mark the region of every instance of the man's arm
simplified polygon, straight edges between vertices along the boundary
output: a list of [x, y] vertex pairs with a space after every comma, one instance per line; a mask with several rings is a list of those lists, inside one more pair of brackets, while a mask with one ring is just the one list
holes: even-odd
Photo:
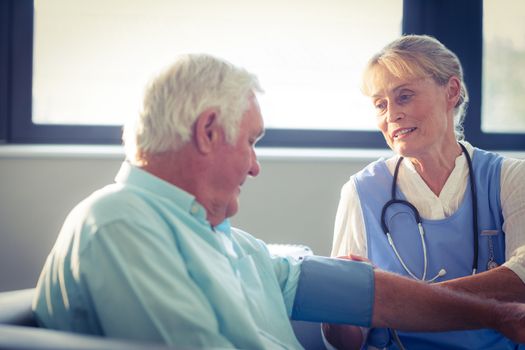
[[[444, 286], [458, 291], [462, 291], [475, 294], [481, 297], [497, 299], [497, 300], [511, 302], [525, 302], [525, 286], [519, 277], [511, 270], [502, 266], [490, 271], [484, 272], [473, 276], [469, 276], [446, 281], [433, 285], [436, 286]], [[324, 335], [329, 342], [337, 348], [343, 349], [360, 349], [359, 345], [362, 341], [360, 329], [356, 326], [329, 324], [325, 324], [323, 328]], [[386, 281], [382, 285], [389, 285]], [[378, 294], [376, 282], [376, 296]], [[493, 301], [486, 301], [492, 304]], [[505, 289], [500, 287], [505, 285]], [[376, 281], [378, 277], [376, 274]]]
[[439, 286], [431, 285], [382, 271], [374, 270], [369, 264], [338, 259], [331, 259], [319, 257], [306, 258], [303, 264], [292, 318], [343, 324], [347, 323], [370, 327], [387, 327], [407, 331], [436, 331], [490, 328], [497, 330], [516, 342], [525, 342], [525, 305], [514, 303], [504, 303], [475, 296]]
[[[438, 283], [438, 285], [445, 286], [457, 290], [463, 291], [485, 297], [493, 298], [501, 301], [514, 302], [525, 302], [525, 285], [519, 276], [511, 270], [504, 266], [503, 266], [471, 276], [462, 277]], [[501, 286], [505, 286], [503, 289]]]
[[496, 329], [508, 337], [520, 342], [525, 342], [525, 305], [514, 303], [504, 303], [489, 299], [482, 299], [476, 296], [421, 282], [381, 271], [375, 271], [375, 287], [374, 310], [371, 323], [375, 327], [388, 327], [408, 331], [437, 331], [488, 328]]

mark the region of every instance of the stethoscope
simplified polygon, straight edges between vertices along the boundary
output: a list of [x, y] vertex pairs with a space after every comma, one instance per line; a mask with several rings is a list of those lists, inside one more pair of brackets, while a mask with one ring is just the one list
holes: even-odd
[[[420, 215], [416, 207], [406, 200], [396, 199], [396, 186], [399, 168], [403, 158], [401, 156], [396, 165], [393, 178], [391, 192], [391, 199], [383, 206], [381, 214], [381, 224], [388, 241], [394, 252], [397, 258], [406, 272], [414, 279], [430, 283], [446, 274], [446, 270], [442, 267], [437, 275], [428, 280], [426, 275], [428, 266], [427, 248], [425, 241], [425, 233]], [[423, 252], [423, 272], [421, 278], [418, 278], [408, 267], [400, 255], [395, 245], [386, 223], [385, 215], [388, 208], [394, 204], [399, 204], [407, 206], [412, 211], [417, 224]], [[478, 265], [478, 248], [477, 199], [476, 190], [471, 159], [464, 145], [459, 143], [466, 158], [469, 170], [470, 186], [472, 201], [473, 240], [474, 255], [472, 265], [472, 274], [476, 274]]]

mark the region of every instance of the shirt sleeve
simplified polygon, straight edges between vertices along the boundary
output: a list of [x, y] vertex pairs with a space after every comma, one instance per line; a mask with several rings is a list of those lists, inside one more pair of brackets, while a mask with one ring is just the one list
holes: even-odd
[[353, 177], [342, 187], [340, 199], [335, 219], [333, 240], [331, 256], [343, 256], [351, 254], [367, 257], [367, 245], [364, 221], [363, 215], [361, 210], [361, 206], [354, 179]]
[[267, 266], [267, 272], [262, 272], [262, 276], [272, 276], [264, 282], [266, 283], [277, 283], [282, 295], [285, 306], [289, 318], [291, 314], [300, 273], [302, 260], [286, 255], [286, 253], [272, 255], [266, 243], [261, 240], [256, 238], [242, 230], [232, 227], [231, 231], [236, 240], [237, 244], [241, 244], [246, 251], [249, 251], [256, 260], [257, 265], [260, 271], [266, 271]]
[[503, 162], [501, 172], [501, 198], [503, 217], [504, 217], [503, 230], [505, 232], [506, 248], [506, 262], [504, 265], [517, 274], [525, 284], [525, 182], [522, 180], [525, 179], [525, 161], [521, 160], [506, 158]]
[[299, 278], [300, 278], [302, 260], [299, 260], [292, 257], [285, 257], [275, 256], [271, 258], [273, 265], [273, 269], [281, 290], [287, 313], [289, 317], [291, 316]]
[[89, 292], [90, 300], [105, 334], [114, 337], [132, 337], [137, 340], [158, 341], [181, 346], [216, 347], [232, 348], [234, 346], [219, 332], [219, 324], [206, 297], [189, 276], [183, 257], [179, 254], [172, 236], [164, 232], [157, 232], [140, 223], [116, 220], [95, 229], [88, 242], [79, 254], [78, 268], [81, 281]]

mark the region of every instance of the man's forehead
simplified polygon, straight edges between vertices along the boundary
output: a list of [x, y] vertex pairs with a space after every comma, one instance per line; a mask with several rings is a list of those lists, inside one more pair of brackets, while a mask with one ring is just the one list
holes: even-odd
[[263, 130], [264, 128], [264, 122], [260, 108], [256, 96], [250, 96], [249, 100], [249, 104], [248, 108], [244, 114], [243, 118], [243, 122], [248, 123], [254, 128], [252, 129]]
[[264, 120], [263, 118], [260, 109], [257, 107], [255, 114], [256, 121], [256, 125], [254, 129], [254, 133], [257, 138], [262, 138], [263, 134], [264, 136], [265, 130]]

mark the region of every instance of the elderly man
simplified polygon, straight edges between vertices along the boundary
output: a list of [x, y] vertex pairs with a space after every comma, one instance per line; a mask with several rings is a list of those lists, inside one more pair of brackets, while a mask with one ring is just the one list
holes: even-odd
[[178, 346], [257, 349], [301, 349], [288, 319], [307, 320], [415, 330], [494, 328], [517, 340], [525, 341], [525, 306], [485, 301], [440, 287], [431, 286], [375, 270], [367, 263], [313, 256], [300, 260], [271, 256], [265, 244], [244, 232], [230, 227], [227, 219], [237, 213], [240, 188], [248, 176], [256, 176], [261, 171], [253, 148], [265, 129], [255, 94], [261, 91], [255, 76], [222, 60], [206, 55], [189, 55], [183, 57], [153, 82], [146, 94], [143, 111], [133, 129], [126, 129], [125, 137], [128, 159], [122, 166], [114, 183], [95, 192], [74, 208], [67, 218], [39, 279], [34, 306], [35, 317], [45, 327], [106, 336], [160, 342]]

